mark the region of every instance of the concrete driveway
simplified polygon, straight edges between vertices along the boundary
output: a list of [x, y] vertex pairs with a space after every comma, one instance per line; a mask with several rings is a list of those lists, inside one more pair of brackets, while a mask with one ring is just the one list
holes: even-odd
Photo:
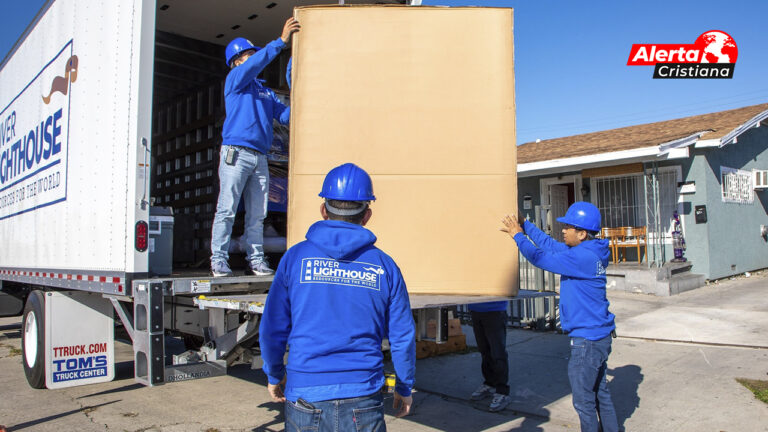
[[[676, 296], [664, 298], [610, 291], [611, 310], [617, 315], [618, 334], [609, 363], [609, 384], [621, 423], [629, 431], [768, 431], [768, 407], [734, 380], [739, 377], [768, 380], [768, 273], [764, 272], [744, 278], [721, 282]], [[0, 319], [0, 423], [15, 431], [283, 431], [282, 406], [268, 401], [263, 372], [243, 366], [234, 366], [226, 376], [146, 388], [133, 382], [131, 346], [117, 342], [117, 377], [113, 382], [58, 390], [36, 390], [29, 388], [23, 374], [18, 317]], [[419, 360], [414, 414], [402, 420], [387, 415], [389, 431], [578, 431], [578, 419], [572, 407], [566, 372], [567, 356], [567, 337], [557, 333], [510, 330], [508, 339], [513, 403], [501, 413], [485, 412], [488, 401], [470, 402], [467, 396], [482, 382], [478, 352]]]

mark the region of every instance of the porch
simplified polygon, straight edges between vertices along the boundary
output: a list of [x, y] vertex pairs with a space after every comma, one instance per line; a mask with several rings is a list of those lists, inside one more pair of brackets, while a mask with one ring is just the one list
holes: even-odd
[[[607, 279], [606, 288], [610, 290], [622, 291], [660, 296], [670, 296], [701, 287], [705, 285], [705, 275], [691, 273], [693, 262], [667, 262], [660, 266], [650, 265], [644, 262], [620, 262], [616, 263], [610, 262], [606, 269], [606, 275]], [[520, 289], [542, 291], [559, 292], [560, 284], [560, 276], [537, 268], [531, 265], [524, 257], [520, 256], [519, 266], [520, 272]]]
[[668, 262], [659, 267], [649, 267], [644, 263], [628, 262], [610, 263], [606, 270], [607, 281], [606, 288], [610, 290], [624, 291], [633, 293], [652, 294], [658, 296], [670, 296], [701, 287], [705, 284], [705, 275], [691, 273], [692, 262]]

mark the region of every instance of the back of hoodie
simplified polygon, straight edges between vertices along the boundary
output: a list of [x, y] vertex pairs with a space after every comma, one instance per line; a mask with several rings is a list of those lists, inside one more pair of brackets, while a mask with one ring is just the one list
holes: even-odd
[[[322, 221], [314, 224], [307, 233], [307, 240], [290, 248], [281, 261], [268, 296], [260, 328], [260, 339], [265, 372], [273, 385], [279, 382], [287, 369], [286, 397], [293, 402], [300, 397], [311, 402], [315, 401], [365, 396], [379, 390], [384, 380], [381, 344], [383, 339], [389, 339], [393, 361], [398, 379], [397, 391], [404, 396], [409, 395], [413, 385], [415, 366], [415, 331], [406, 287], [399, 269], [390, 257], [374, 246], [376, 238], [370, 231], [358, 225], [337, 221]], [[286, 344], [290, 347], [287, 367], [282, 365]]]

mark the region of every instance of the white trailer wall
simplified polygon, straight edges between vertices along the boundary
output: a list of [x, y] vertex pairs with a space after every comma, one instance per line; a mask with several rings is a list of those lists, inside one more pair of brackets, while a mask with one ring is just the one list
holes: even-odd
[[148, 220], [148, 198], [149, 154], [141, 144], [143, 137], [149, 146], [151, 119], [152, 70], [155, 1], [140, 0], [115, 2], [58, 0], [46, 5], [47, 9], [0, 69], [0, 251], [0, 268], [75, 270], [98, 274], [109, 272], [143, 273], [147, 271], [147, 253], [137, 253], [134, 247], [136, 222]]

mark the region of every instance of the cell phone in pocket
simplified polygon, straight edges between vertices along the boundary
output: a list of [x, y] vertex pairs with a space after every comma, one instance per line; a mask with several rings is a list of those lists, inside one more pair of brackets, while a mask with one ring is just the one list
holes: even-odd
[[316, 407], [302, 398], [298, 398], [297, 401], [297, 405], [298, 405], [306, 409], [314, 410], [315, 408]]
[[225, 158], [225, 163], [229, 165], [234, 165], [236, 156], [237, 155], [237, 151], [234, 147], [230, 146], [228, 146], [226, 151]]

